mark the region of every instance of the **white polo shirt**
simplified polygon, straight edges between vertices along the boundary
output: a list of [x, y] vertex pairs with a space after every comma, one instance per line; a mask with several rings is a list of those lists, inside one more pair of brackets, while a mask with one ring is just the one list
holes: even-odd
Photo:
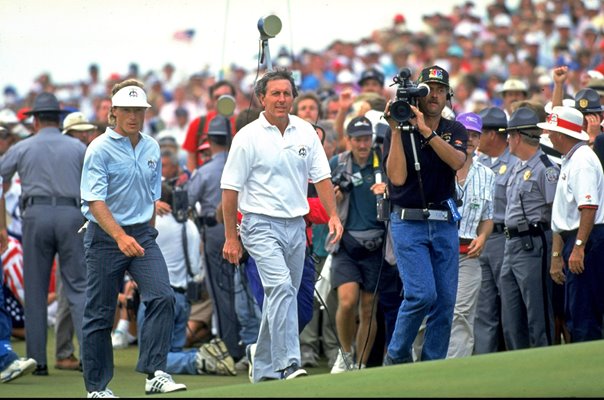
[[594, 224], [604, 224], [604, 213], [602, 205], [604, 198], [604, 175], [600, 161], [591, 148], [581, 142], [574, 147], [563, 158], [552, 210], [552, 231], [557, 232], [573, 230], [579, 228], [580, 216], [579, 206], [597, 208]]
[[269, 123], [262, 112], [258, 119], [245, 126], [234, 137], [221, 180], [221, 189], [229, 189], [239, 192], [238, 207], [241, 214], [254, 213], [283, 218], [291, 218], [306, 215], [309, 211], [307, 196], [308, 181], [317, 182], [332, 177], [326, 155], [316, 132], [310, 123], [296, 116], [289, 115], [289, 124], [282, 136], [278, 128]]

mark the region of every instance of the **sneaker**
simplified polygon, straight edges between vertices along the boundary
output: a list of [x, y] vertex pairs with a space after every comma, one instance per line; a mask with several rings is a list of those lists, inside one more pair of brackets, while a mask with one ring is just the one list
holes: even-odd
[[35, 360], [31, 358], [18, 358], [8, 365], [5, 369], [0, 372], [0, 382], [8, 382], [35, 370], [37, 364]]
[[301, 352], [301, 363], [302, 367], [306, 367], [315, 368], [319, 366], [318, 358], [317, 354], [314, 351], [310, 350], [309, 351], [305, 351]]
[[195, 360], [197, 373], [201, 375], [206, 374], [216, 374], [216, 365], [217, 359], [214, 353], [215, 351], [212, 346], [208, 343], [204, 343], [197, 351]]
[[288, 380], [303, 376], [307, 376], [308, 375], [307, 371], [299, 367], [297, 363], [293, 363], [288, 367], [281, 371], [281, 379]]
[[216, 373], [219, 375], [236, 376], [237, 372], [235, 368], [235, 363], [227, 348], [225, 343], [219, 338], [214, 338], [210, 340], [210, 344], [215, 350], [216, 355], [217, 359], [216, 368]]
[[150, 394], [167, 393], [186, 390], [188, 388], [183, 384], [175, 383], [171, 376], [171, 375], [159, 370], [154, 372], [154, 379], [146, 379], [145, 390], [145, 394]]
[[238, 371], [245, 371], [249, 369], [249, 362], [247, 358], [248, 357], [244, 355], [240, 360], [235, 363], [235, 369]]
[[338, 353], [336, 360], [331, 370], [330, 374], [335, 374], [349, 371], [353, 370], [354, 366], [353, 355], [349, 352], [344, 352], [340, 350]]
[[89, 392], [87, 394], [87, 398], [117, 398], [120, 396], [116, 396], [110, 389], [105, 389], [105, 390]]
[[247, 356], [249, 366], [248, 371], [248, 376], [251, 383], [255, 383], [253, 381], [253, 359], [255, 355], [256, 349], [256, 343], [253, 343], [246, 346], [246, 358]]
[[121, 330], [116, 330], [112, 333], [111, 337], [113, 350], [114, 349], [123, 349], [128, 347], [129, 346], [129, 342], [128, 338], [127, 333]]
[[64, 370], [73, 370], [75, 371], [80, 370], [80, 361], [73, 355], [63, 359], [59, 359], [57, 360], [55, 365], [55, 369]]

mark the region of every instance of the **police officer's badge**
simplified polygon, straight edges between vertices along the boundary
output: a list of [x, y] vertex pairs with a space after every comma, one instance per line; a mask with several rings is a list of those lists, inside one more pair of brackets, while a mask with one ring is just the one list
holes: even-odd
[[580, 108], [584, 109], [587, 108], [588, 104], [588, 99], [584, 98], [579, 100], [579, 104]]
[[559, 173], [557, 169], [553, 167], [547, 167], [545, 171], [545, 176], [548, 183], [552, 183], [557, 182], [559, 175]]
[[525, 171], [525, 172], [523, 177], [526, 182], [530, 178], [532, 174], [530, 170], [529, 170]]
[[508, 165], [504, 164], [500, 166], [499, 171], [498, 170], [499, 175], [504, 175], [507, 170], [507, 166]]

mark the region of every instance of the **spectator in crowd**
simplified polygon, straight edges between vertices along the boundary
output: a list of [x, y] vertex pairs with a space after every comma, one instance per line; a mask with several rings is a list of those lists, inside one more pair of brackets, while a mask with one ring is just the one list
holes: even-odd
[[87, 147], [94, 137], [97, 127], [89, 122], [85, 115], [81, 112], [74, 112], [67, 115], [63, 121], [63, 128], [62, 133], [80, 140]]
[[[206, 114], [193, 119], [189, 125], [185, 139], [181, 147], [188, 153], [187, 164], [187, 169], [192, 172], [196, 170], [201, 164], [200, 156], [197, 149], [207, 138], [207, 131], [211, 120], [219, 114], [216, 107], [219, 98], [224, 95], [228, 95], [234, 97], [236, 96], [236, 90], [234, 85], [230, 82], [226, 80], [219, 80], [210, 87], [209, 92], [210, 97], [206, 106], [207, 110]], [[230, 122], [231, 130], [235, 125], [235, 116], [232, 116]]]
[[311, 123], [312, 124], [316, 124], [321, 117], [321, 104], [319, 98], [312, 92], [308, 92], [300, 95], [294, 100], [292, 111], [293, 114]]
[[[13, 351], [10, 341], [12, 329], [11, 318], [5, 307], [4, 291], [2, 287], [4, 283], [4, 273], [0, 273], [0, 382], [5, 383], [29, 373], [35, 370], [37, 364], [35, 360], [31, 358], [21, 358]], [[8, 247], [8, 235], [6, 227], [6, 213], [4, 197], [2, 188], [0, 186], [0, 253], [4, 253]], [[0, 175], [0, 185], [3, 179]]]
[[[384, 359], [384, 365], [412, 362], [412, 346], [423, 320], [427, 317], [425, 339], [420, 360], [444, 359], [447, 353], [456, 294], [459, 244], [457, 222], [459, 216], [456, 208], [455, 171], [461, 168], [465, 163], [467, 134], [464, 126], [458, 122], [442, 118], [442, 112], [451, 94], [447, 71], [435, 65], [422, 69], [418, 82], [427, 84], [430, 88], [429, 96], [419, 98], [418, 107], [409, 105], [414, 116], [406, 124], [418, 127], [416, 133], [403, 132], [404, 121], [395, 121], [388, 106], [384, 114], [391, 128], [384, 140], [384, 163], [389, 181], [388, 189], [392, 208], [390, 219], [394, 251], [400, 276], [404, 286], [404, 298], [400, 307], [394, 331]], [[420, 163], [421, 171], [412, 172], [416, 163]], [[421, 270], [415, 267], [422, 264]]]
[[464, 166], [456, 172], [456, 177], [461, 195], [462, 204], [459, 211], [461, 216], [459, 231], [460, 238], [458, 284], [449, 346], [447, 354], [447, 358], [467, 357], [473, 355], [474, 345], [474, 324], [478, 299], [482, 278], [482, 272], [479, 261], [479, 257], [493, 228], [493, 192], [495, 175], [491, 169], [473, 160], [478, 147], [483, 127], [481, 117], [473, 112], [457, 115], [456, 120], [464, 125], [468, 133], [467, 156]]
[[[46, 351], [47, 333], [47, 311], [48, 291], [55, 254], [59, 255], [61, 262], [60, 270], [78, 342], [82, 345], [82, 320], [84, 311], [86, 270], [81, 236], [77, 232], [83, 221], [78, 208], [80, 202], [79, 185], [86, 146], [79, 141], [61, 134], [59, 127], [62, 110], [56, 97], [50, 93], [42, 93], [36, 97], [32, 110], [27, 113], [34, 118], [35, 135], [12, 146], [0, 159], [0, 175], [9, 183], [14, 174], [18, 172], [22, 185], [21, 204], [23, 220], [23, 250], [25, 297], [25, 319], [27, 354], [38, 362], [34, 375], [48, 375]], [[62, 166], [61, 173], [54, 173], [58, 164]]]
[[569, 107], [554, 107], [547, 121], [538, 125], [548, 134], [555, 148], [565, 156], [562, 163], [561, 176], [566, 177], [558, 182], [553, 203], [552, 218], [553, 241], [550, 274], [556, 284], [566, 285], [566, 308], [568, 312], [571, 342], [579, 342], [602, 339], [602, 324], [604, 312], [604, 298], [601, 286], [604, 281], [603, 267], [604, 263], [604, 216], [601, 205], [604, 194], [604, 174], [599, 161], [592, 151], [585, 144], [589, 137], [587, 133], [581, 129], [583, 117], [580, 112]]
[[159, 145], [154, 139], [141, 133], [146, 109], [150, 107], [141, 83], [135, 80], [127, 80], [115, 85], [112, 91], [110, 118], [112, 127], [87, 148], [81, 182], [82, 212], [88, 221], [84, 239], [88, 274], [83, 330], [86, 339], [82, 353], [85, 386], [89, 397], [116, 397], [107, 386], [113, 375], [113, 362], [110, 335], [115, 313], [117, 294], [126, 270], [133, 277], [147, 309], [144, 322], [145, 328], [140, 332], [138, 371], [147, 374], [145, 389], [146, 394], [174, 392], [187, 389], [184, 384], [178, 384], [165, 372], [174, 320], [174, 294], [170, 284], [165, 260], [155, 240], [155, 202], [161, 196], [161, 170]]
[[528, 96], [528, 89], [525, 83], [520, 80], [516, 79], [507, 79], [504, 83], [500, 91], [500, 93], [503, 99], [503, 105], [502, 107], [508, 119], [509, 119], [513, 111], [512, 108], [512, 103], [517, 101], [526, 100]]
[[360, 89], [360, 93], [375, 93], [383, 96], [385, 78], [384, 73], [373, 67], [363, 71], [358, 82]]
[[[226, 238], [223, 255], [231, 263], [238, 264], [243, 252], [237, 233], [237, 207], [242, 212], [241, 238], [246, 249], [256, 261], [265, 292], [265, 300], [257, 345], [254, 357], [248, 352], [248, 361], [253, 358], [251, 378], [255, 382], [270, 379], [291, 379], [308, 373], [300, 367], [300, 352], [296, 295], [301, 281], [306, 245], [304, 215], [309, 211], [306, 193], [309, 177], [314, 184], [330, 219], [329, 224], [333, 242], [340, 238], [342, 229], [336, 210], [327, 159], [315, 131], [309, 123], [289, 113], [297, 92], [291, 73], [283, 70], [268, 71], [258, 82], [254, 90], [264, 108], [259, 118], [246, 126], [235, 136], [220, 184], [223, 191], [222, 201]], [[274, 158], [285, 139], [298, 150], [288, 152], [288, 158]], [[267, 162], [273, 166], [265, 171], [258, 166]]]

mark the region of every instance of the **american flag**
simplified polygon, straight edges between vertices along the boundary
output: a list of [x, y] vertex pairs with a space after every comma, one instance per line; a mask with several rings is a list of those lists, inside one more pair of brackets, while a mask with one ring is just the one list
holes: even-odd
[[173, 39], [179, 41], [187, 42], [191, 42], [195, 34], [195, 30], [193, 29], [186, 29], [188, 30], [183, 30], [175, 32], [173, 35]]

